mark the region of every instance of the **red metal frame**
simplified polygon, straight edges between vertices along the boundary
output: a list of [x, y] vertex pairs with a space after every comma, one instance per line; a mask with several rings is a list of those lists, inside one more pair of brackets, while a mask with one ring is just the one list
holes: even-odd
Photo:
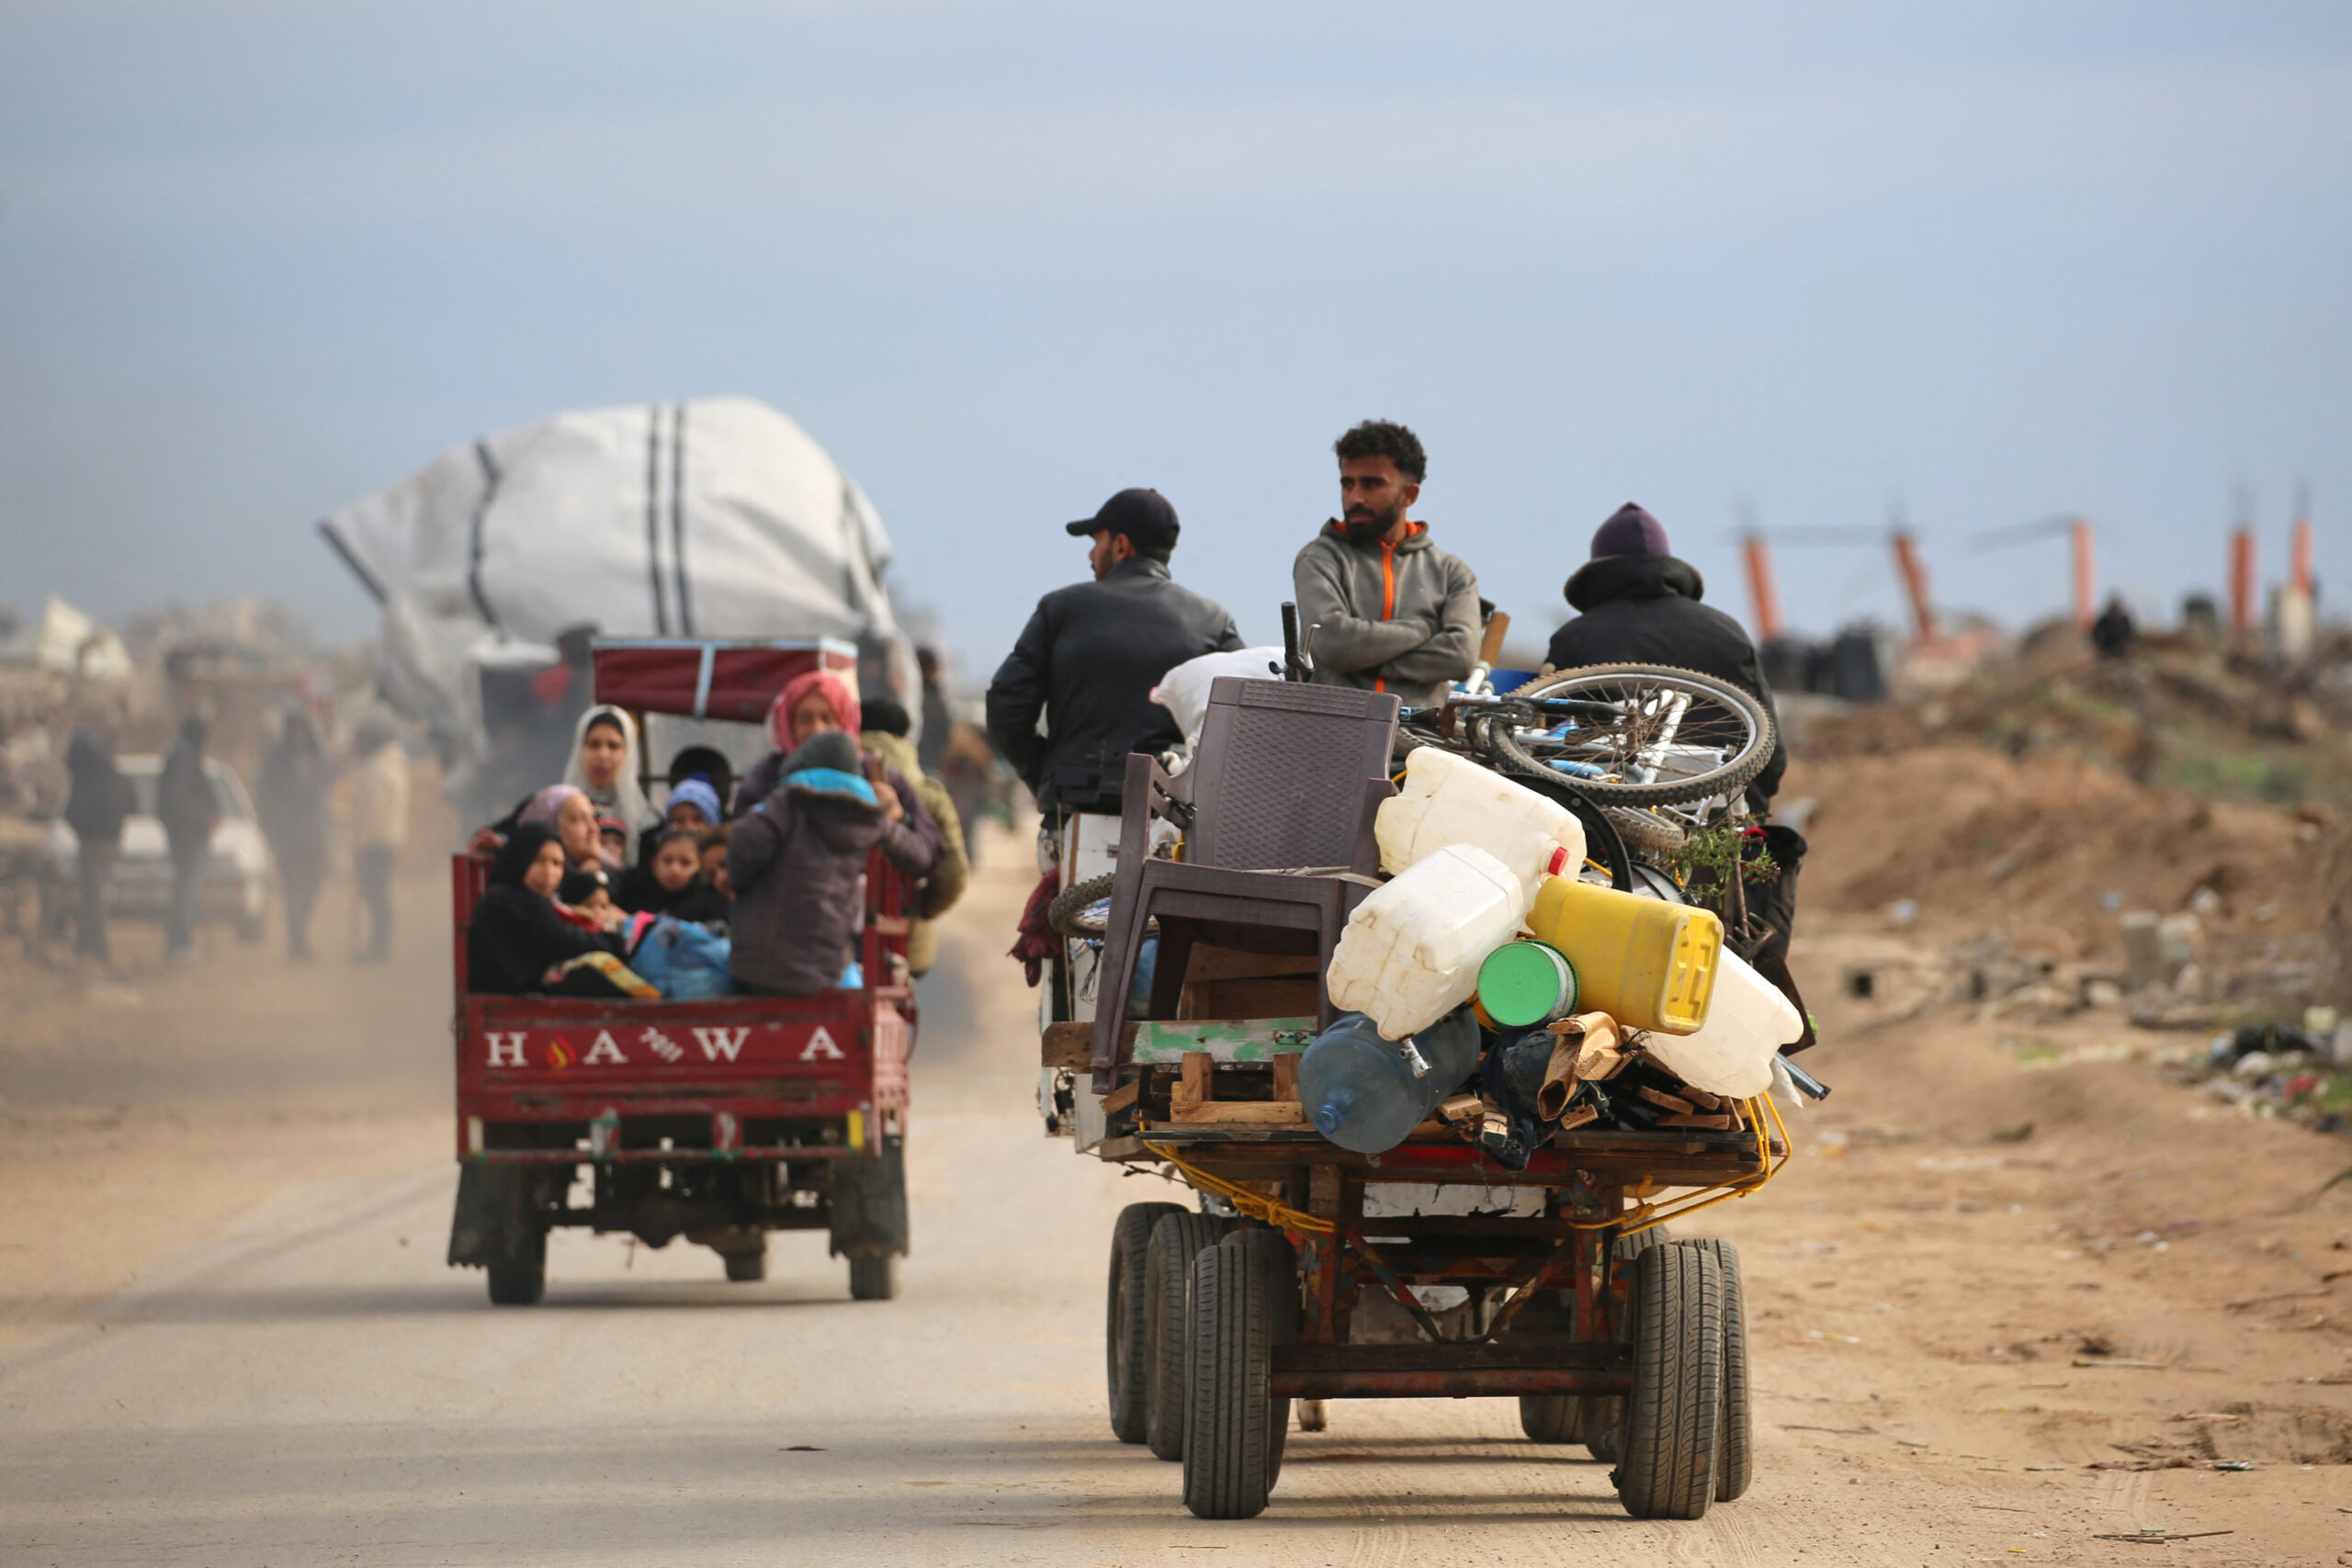
[[[859, 947], [865, 988], [797, 997], [731, 997], [694, 1002], [468, 994], [466, 937], [472, 909], [485, 885], [486, 866], [466, 856], [452, 857], [458, 1158], [543, 1163], [722, 1160], [814, 1160], [854, 1156], [902, 1132], [917, 1013], [910, 987], [887, 983], [905, 952], [909, 926], [907, 882], [876, 850], [868, 859], [866, 921]], [[618, 1123], [653, 1116], [708, 1126], [708, 1135], [673, 1139], [667, 1148], [602, 1148], [502, 1146], [517, 1128], [590, 1125]], [[848, 1132], [838, 1142], [756, 1142], [745, 1135], [753, 1122], [805, 1129], [812, 1123], [844, 1123]]]

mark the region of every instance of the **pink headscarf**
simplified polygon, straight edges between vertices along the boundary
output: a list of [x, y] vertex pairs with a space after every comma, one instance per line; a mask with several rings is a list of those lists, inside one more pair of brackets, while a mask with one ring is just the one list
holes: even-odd
[[799, 704], [812, 691], [822, 694], [842, 728], [854, 738], [861, 729], [861, 704], [848, 683], [829, 671], [810, 671], [788, 681], [768, 712], [768, 728], [779, 750], [789, 754], [796, 747], [790, 717]]
[[569, 797], [583, 793], [574, 785], [560, 784], [546, 787], [533, 795], [517, 818], [518, 824], [537, 823], [553, 827], [561, 809]]

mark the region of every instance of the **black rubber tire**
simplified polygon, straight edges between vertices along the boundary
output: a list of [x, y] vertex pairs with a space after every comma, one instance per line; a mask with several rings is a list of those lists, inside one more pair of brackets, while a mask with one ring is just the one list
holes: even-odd
[[1613, 1476], [1623, 1508], [1635, 1518], [1702, 1518], [1713, 1498], [1722, 1409], [1723, 1330], [1723, 1274], [1712, 1243], [1686, 1242], [1653, 1247], [1639, 1257], [1632, 1315], [1635, 1324], [1634, 1382], [1621, 1438], [1622, 1453]]
[[850, 1255], [848, 1260], [850, 1292], [853, 1299], [862, 1301], [886, 1301], [893, 1299], [897, 1292], [897, 1275], [898, 1255], [887, 1252], [865, 1252]]
[[1672, 820], [1651, 812], [1608, 805], [1601, 808], [1617, 829], [1627, 849], [1653, 855], [1671, 855], [1682, 850], [1688, 836], [1681, 827]]
[[1754, 1462], [1752, 1395], [1741, 1276], [1736, 1249], [1731, 1242], [1718, 1239], [1704, 1244], [1714, 1248], [1723, 1275], [1724, 1367], [1722, 1380], [1722, 1411], [1715, 1473], [1715, 1501], [1731, 1502], [1743, 1495], [1752, 1482]]
[[1531, 1441], [1546, 1444], [1580, 1444], [1587, 1441], [1587, 1426], [1595, 1402], [1577, 1394], [1519, 1395], [1519, 1415], [1523, 1432]]
[[543, 1236], [536, 1261], [491, 1264], [486, 1269], [489, 1299], [492, 1304], [505, 1306], [536, 1304], [543, 1299], [546, 1280]]
[[1106, 1293], [1106, 1382], [1111, 1428], [1121, 1442], [1134, 1444], [1145, 1441], [1150, 1338], [1145, 1312], [1147, 1269], [1150, 1234], [1159, 1219], [1184, 1213], [1181, 1206], [1170, 1202], [1148, 1202], [1126, 1205], [1114, 1223]]
[[757, 1282], [767, 1279], [768, 1266], [767, 1251], [763, 1238], [756, 1250], [732, 1250], [722, 1254], [727, 1280], [731, 1282]]
[[1154, 1224], [1147, 1252], [1145, 1300], [1146, 1358], [1145, 1441], [1155, 1457], [1174, 1462], [1183, 1457], [1185, 1410], [1184, 1360], [1188, 1270], [1195, 1256], [1216, 1244], [1226, 1231], [1225, 1222], [1210, 1215], [1179, 1210]]
[[1058, 894], [1050, 903], [1047, 913], [1048, 924], [1065, 937], [1081, 940], [1098, 939], [1105, 936], [1105, 929], [1084, 919], [1082, 914], [1089, 907], [1111, 896], [1115, 874], [1104, 874], [1072, 886]]
[[1267, 1505], [1273, 1475], [1271, 1366], [1275, 1327], [1274, 1273], [1263, 1253], [1249, 1246], [1218, 1246], [1204, 1251], [1193, 1261], [1186, 1319], [1186, 1438], [1183, 1462], [1183, 1498], [1189, 1512], [1203, 1519], [1254, 1518]]
[[[1626, 1402], [1619, 1396], [1594, 1397], [1589, 1408], [1582, 1439], [1594, 1460], [1612, 1464], [1620, 1456]], [[1612, 1261], [1636, 1262], [1644, 1252], [1672, 1240], [1668, 1228], [1663, 1224], [1615, 1239], [1611, 1250]], [[1616, 1330], [1621, 1342], [1632, 1343], [1634, 1325], [1630, 1314], [1622, 1315]]]
[[[1295, 1251], [1282, 1232], [1264, 1226], [1250, 1226], [1229, 1233], [1220, 1246], [1242, 1247], [1255, 1252], [1268, 1271], [1274, 1345], [1291, 1343], [1297, 1337], [1302, 1307]], [[1286, 1448], [1292, 1404], [1289, 1396], [1273, 1399], [1270, 1417], [1268, 1490], [1279, 1480]]]
[[[1705, 799], [1715, 795], [1736, 795], [1766, 766], [1774, 751], [1775, 733], [1771, 718], [1755, 696], [1712, 676], [1679, 668], [1626, 663], [1579, 667], [1537, 679], [1510, 694], [1512, 699], [1533, 699], [1566, 691], [1580, 682], [1616, 677], [1630, 681], [1648, 680], [1684, 688], [1739, 715], [1748, 729], [1746, 745], [1724, 766], [1691, 777], [1645, 784], [1575, 777], [1575, 786], [1601, 805], [1644, 807]], [[1542, 773], [1557, 773], [1528, 752], [1498, 724], [1492, 732], [1497, 749], [1517, 766]]]

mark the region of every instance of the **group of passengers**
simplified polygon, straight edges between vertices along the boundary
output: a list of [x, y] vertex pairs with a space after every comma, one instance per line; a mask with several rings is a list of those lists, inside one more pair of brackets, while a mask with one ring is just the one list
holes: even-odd
[[658, 811], [643, 790], [637, 726], [625, 709], [598, 705], [582, 714], [564, 781], [537, 791], [474, 839], [473, 852], [489, 860], [488, 888], [476, 905], [468, 937], [469, 987], [477, 992], [653, 997], [745, 993], [795, 996], [864, 984], [856, 958], [869, 852], [876, 849], [920, 891], [908, 971], [923, 973], [934, 950], [927, 922], [956, 899], [968, 876], [959, 824], [944, 790], [917, 766], [906, 708], [887, 697], [865, 703], [841, 676], [814, 671], [789, 681], [767, 714], [775, 748], [729, 791], [706, 773], [676, 777]]

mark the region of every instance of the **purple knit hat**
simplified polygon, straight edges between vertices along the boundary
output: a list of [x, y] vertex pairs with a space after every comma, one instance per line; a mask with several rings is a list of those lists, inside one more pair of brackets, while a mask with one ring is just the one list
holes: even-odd
[[1654, 516], [1636, 503], [1626, 502], [1597, 529], [1590, 545], [1591, 558], [1639, 555], [1667, 556], [1671, 554], [1665, 529]]

